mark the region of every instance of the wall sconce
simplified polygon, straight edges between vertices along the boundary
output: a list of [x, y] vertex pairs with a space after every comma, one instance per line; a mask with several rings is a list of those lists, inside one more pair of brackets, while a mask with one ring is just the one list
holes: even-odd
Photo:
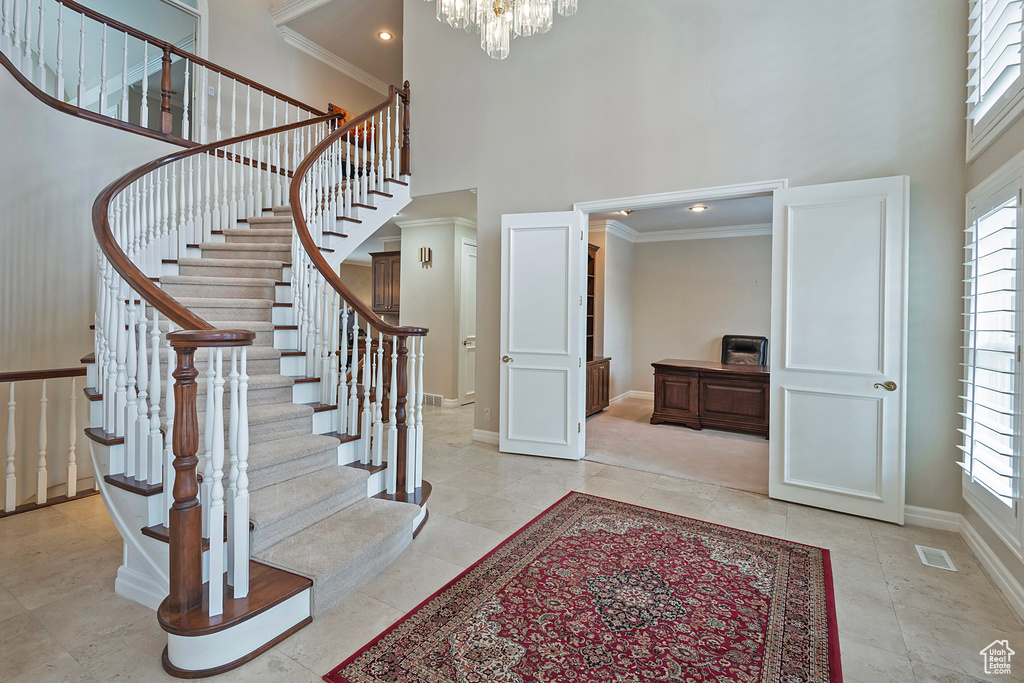
[[422, 266], [426, 267], [430, 265], [432, 260], [432, 252], [431, 248], [427, 247], [419, 247], [419, 260]]

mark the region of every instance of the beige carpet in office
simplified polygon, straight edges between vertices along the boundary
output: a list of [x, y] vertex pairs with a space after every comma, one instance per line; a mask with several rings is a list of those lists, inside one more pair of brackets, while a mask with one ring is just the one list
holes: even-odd
[[697, 431], [684, 426], [667, 424], [653, 425], [649, 423], [654, 402], [642, 399], [628, 399], [588, 419], [586, 434], [586, 460], [689, 479], [767, 495], [768, 485], [768, 441], [762, 437], [707, 429]]

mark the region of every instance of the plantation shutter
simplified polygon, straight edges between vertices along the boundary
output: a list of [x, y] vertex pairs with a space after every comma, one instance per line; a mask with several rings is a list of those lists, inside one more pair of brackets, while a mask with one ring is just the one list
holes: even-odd
[[1018, 222], [1019, 194], [1015, 183], [973, 210], [978, 214], [966, 231], [964, 339], [964, 378], [962, 443], [959, 447], [966, 455], [961, 465], [973, 481], [993, 495], [1003, 504], [1012, 508], [1016, 489], [1020, 412], [1019, 392], [1020, 344], [1018, 323], [1022, 305], [1020, 272], [1021, 238]]
[[1005, 94], [1020, 87], [1018, 81], [1021, 74], [1022, 21], [1024, 21], [1024, 0], [974, 0], [970, 3], [969, 28], [968, 71], [968, 120], [980, 121]]

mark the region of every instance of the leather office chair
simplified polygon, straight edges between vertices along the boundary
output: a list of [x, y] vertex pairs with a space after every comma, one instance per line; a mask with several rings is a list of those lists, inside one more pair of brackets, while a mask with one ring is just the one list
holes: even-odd
[[768, 365], [768, 341], [766, 337], [742, 335], [725, 335], [722, 339], [722, 348], [721, 363], [728, 364]]

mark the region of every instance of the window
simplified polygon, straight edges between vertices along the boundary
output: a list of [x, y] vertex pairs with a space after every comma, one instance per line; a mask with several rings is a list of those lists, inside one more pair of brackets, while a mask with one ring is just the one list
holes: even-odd
[[1020, 176], [973, 202], [969, 196], [969, 224], [965, 232], [964, 327], [963, 427], [960, 448], [964, 454], [965, 495], [974, 507], [982, 507], [990, 525], [1002, 527], [1020, 546], [1016, 502], [1020, 493], [1017, 482], [1020, 473], [1022, 392], [1021, 351], [1024, 302], [1024, 241], [1021, 234]]
[[1022, 26], [1024, 26], [1024, 0], [972, 0], [969, 5], [968, 92], [967, 104], [969, 125], [968, 152], [969, 158], [986, 147], [1016, 118], [1024, 111], [1024, 81], [1021, 77]]

